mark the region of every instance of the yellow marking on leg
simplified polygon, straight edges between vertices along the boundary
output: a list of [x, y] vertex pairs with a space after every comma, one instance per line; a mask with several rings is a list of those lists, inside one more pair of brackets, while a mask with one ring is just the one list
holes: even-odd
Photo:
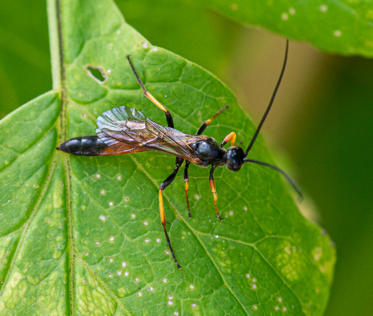
[[162, 195], [163, 190], [160, 189], [159, 192], [159, 200], [160, 216], [162, 225], [165, 226], [166, 222], [166, 220], [164, 208], [163, 197], [163, 193]]
[[189, 190], [189, 181], [187, 180], [185, 180], [185, 188], [184, 188], [186, 192]]
[[187, 179], [183, 180], [185, 181], [185, 186], [184, 188], [186, 196], [186, 200], [187, 206], [188, 216], [191, 217], [190, 208], [188, 193], [189, 187], [189, 180]]
[[217, 202], [218, 198], [216, 190], [216, 188], [214, 180], [209, 180], [210, 186], [211, 191], [213, 195], [214, 209], [215, 207], [216, 214], [220, 221], [221, 220], [222, 220], [220, 213], [217, 206]]
[[227, 106], [226, 106], [222, 108], [209, 119], [205, 121], [205, 124], [208, 126], [212, 121], [214, 119], [219, 115], [225, 110], [229, 107]]
[[160, 109], [164, 112], [167, 113], [168, 113], [168, 110], [153, 96], [150, 92], [146, 91], [145, 92], [145, 96], [154, 104]]
[[232, 147], [233, 146], [234, 146], [236, 139], [236, 133], [234, 132], [232, 132], [228, 134], [224, 139], [222, 143], [222, 146], [221, 147], [225, 145], [226, 143], [230, 142]]

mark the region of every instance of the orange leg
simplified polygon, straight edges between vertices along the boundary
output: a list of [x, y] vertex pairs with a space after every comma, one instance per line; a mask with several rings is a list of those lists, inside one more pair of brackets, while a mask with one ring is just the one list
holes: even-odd
[[159, 102], [145, 87], [139, 76], [136, 71], [133, 64], [132, 63], [128, 54], [127, 57], [127, 58], [131, 68], [140, 86], [144, 92], [144, 95], [154, 104], [165, 113], [166, 119], [169, 127], [174, 127], [173, 119], [170, 113], [166, 108], [166, 107]]
[[230, 142], [232, 147], [233, 146], [234, 146], [236, 139], [236, 133], [234, 132], [229, 133], [226, 137], [225, 137], [220, 146], [222, 148], [226, 143]]
[[209, 119], [204, 122], [200, 127], [197, 132], [197, 135], [201, 135], [202, 133], [212, 121], [214, 119], [219, 115], [225, 110], [229, 107], [228, 106], [227, 104], [226, 106], [222, 108]]
[[213, 175], [215, 168], [214, 166], [213, 166], [210, 171], [210, 175], [209, 180], [210, 188], [213, 196], [214, 208], [215, 206], [216, 215], [221, 222], [222, 218], [218, 210], [217, 204], [218, 196], [217, 196], [215, 183]]

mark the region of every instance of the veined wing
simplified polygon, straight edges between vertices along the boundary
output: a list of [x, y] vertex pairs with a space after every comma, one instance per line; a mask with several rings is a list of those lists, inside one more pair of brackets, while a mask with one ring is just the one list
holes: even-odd
[[193, 142], [208, 138], [205, 136], [186, 134], [172, 128], [160, 125], [148, 119], [138, 110], [124, 106], [107, 111], [97, 118], [98, 129], [96, 131], [99, 138], [117, 154], [154, 150], [161, 151], [183, 158], [195, 163], [198, 163], [199, 160], [194, 151], [190, 146]]

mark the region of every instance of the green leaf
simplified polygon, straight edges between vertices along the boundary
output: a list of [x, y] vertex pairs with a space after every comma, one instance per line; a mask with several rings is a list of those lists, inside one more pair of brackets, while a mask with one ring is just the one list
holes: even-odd
[[[219, 15], [206, 9], [198, 3], [193, 3], [189, 0], [159, 0], [155, 1], [151, 0], [116, 0], [117, 3], [122, 12], [125, 12], [127, 22], [143, 34], [147, 39], [153, 43], [171, 50], [187, 58], [192, 60], [219, 75], [225, 74], [228, 62], [236, 46], [237, 37], [240, 27], [234, 23]], [[192, 15], [194, 23], [189, 23]]]
[[371, 1], [329, 0], [310, 0], [306, 1], [286, 0], [270, 0], [266, 1], [260, 0], [236, 0], [232, 1], [218, 0], [204, 0], [203, 3], [207, 6], [214, 9], [220, 13], [237, 21], [244, 24], [259, 26], [292, 39], [306, 41], [322, 50], [348, 55], [355, 54], [363, 55], [368, 57], [373, 55], [373, 9]]
[[[95, 134], [95, 118], [104, 111], [123, 104], [137, 108], [156, 121], [165, 122], [164, 115], [143, 96], [125, 58], [129, 54], [149, 90], [169, 108], [174, 117], [176, 127], [190, 133], [195, 132], [200, 124], [225, 104], [231, 104], [229, 111], [218, 117], [208, 129], [208, 134], [219, 140], [234, 129], [239, 139], [247, 143], [255, 128], [238, 106], [232, 93], [213, 76], [194, 64], [161, 48], [154, 47], [126, 23], [111, 0], [50, 0], [48, 4], [54, 89], [25, 105], [0, 122], [0, 257], [0, 310], [2, 314], [31, 315], [87, 315], [196, 314], [223, 315], [268, 314], [285, 311], [291, 315], [321, 315], [326, 305], [334, 263], [334, 249], [321, 229], [301, 216], [279, 175], [260, 166], [247, 165], [237, 174], [221, 168], [216, 174], [220, 210], [225, 220], [220, 223], [215, 217], [206, 169], [190, 167], [190, 188], [192, 219], [187, 218], [182, 175], [165, 191], [165, 205], [170, 235], [176, 254], [183, 268], [178, 270], [169, 254], [159, 219], [157, 193], [159, 185], [174, 168], [175, 158], [152, 152], [116, 157], [76, 157], [54, 150], [58, 144], [70, 137]], [[251, 157], [271, 161], [261, 137], [253, 149]], [[102, 76], [90, 73], [89, 69], [99, 70]]]

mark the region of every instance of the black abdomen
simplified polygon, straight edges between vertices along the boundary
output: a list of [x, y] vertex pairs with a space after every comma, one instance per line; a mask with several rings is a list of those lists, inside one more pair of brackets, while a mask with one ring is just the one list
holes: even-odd
[[71, 154], [77, 155], [92, 156], [96, 156], [101, 154], [109, 147], [103, 143], [97, 136], [85, 136], [81, 137], [71, 138], [60, 145], [57, 149], [65, 152]]

